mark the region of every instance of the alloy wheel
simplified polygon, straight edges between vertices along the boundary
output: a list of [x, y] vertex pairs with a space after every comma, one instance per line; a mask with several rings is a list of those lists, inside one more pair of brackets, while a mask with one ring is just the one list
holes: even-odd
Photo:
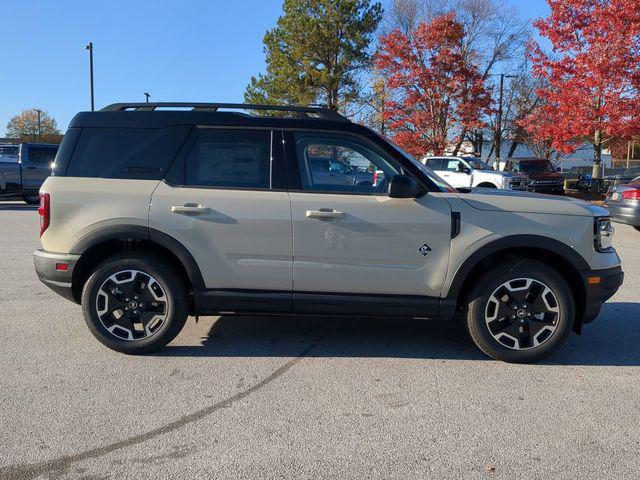
[[495, 289], [489, 298], [485, 310], [485, 323], [490, 333], [497, 342], [508, 348], [516, 350], [524, 350], [537, 347], [548, 341], [557, 329], [560, 312], [559, 302], [554, 292], [543, 282], [530, 278], [517, 278], [503, 283]]
[[95, 307], [100, 321], [106, 330], [120, 339], [132, 341], [145, 339], [157, 333], [168, 317], [169, 301], [164, 289], [156, 279], [147, 273], [136, 270], [123, 270], [109, 276], [101, 285], [97, 294]]

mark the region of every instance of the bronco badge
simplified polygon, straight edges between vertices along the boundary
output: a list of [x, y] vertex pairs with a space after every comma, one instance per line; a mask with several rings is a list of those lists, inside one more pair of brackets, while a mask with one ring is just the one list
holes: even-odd
[[424, 256], [425, 256], [430, 252], [433, 250], [425, 243], [418, 248], [418, 253], [420, 253]]

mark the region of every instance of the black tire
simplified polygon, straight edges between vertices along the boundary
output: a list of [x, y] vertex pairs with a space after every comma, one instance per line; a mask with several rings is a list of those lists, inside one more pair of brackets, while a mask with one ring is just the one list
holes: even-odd
[[[528, 259], [510, 261], [491, 269], [478, 278], [473, 289], [467, 298], [466, 312], [467, 328], [474, 343], [489, 357], [507, 362], [526, 363], [538, 361], [550, 355], [564, 343], [572, 330], [575, 316], [574, 299], [570, 288], [560, 274], [545, 263]], [[558, 312], [542, 313], [542, 318], [551, 320], [547, 321], [538, 320], [535, 313], [532, 317], [525, 317], [541, 304], [529, 304], [529, 298], [538, 298], [525, 288], [521, 292], [498, 290], [506, 283], [518, 279], [532, 279], [532, 285], [540, 292], [540, 285], [548, 287], [553, 294], [549, 297], [546, 289], [542, 290], [541, 296], [546, 292], [546, 300], [542, 299], [545, 306], [552, 305]], [[527, 297], [521, 306], [528, 307], [523, 309], [516, 307], [513, 315], [502, 316], [500, 309], [513, 309], [513, 298]], [[509, 327], [521, 333], [522, 337], [515, 341], [505, 333]], [[507, 293], [501, 298], [509, 298], [502, 305], [497, 297], [491, 298], [495, 291]], [[518, 287], [518, 282], [509, 283], [509, 287]], [[492, 334], [489, 325], [493, 328], [496, 333]], [[523, 318], [518, 317], [524, 309]], [[492, 308], [494, 313], [489, 315]]]
[[29, 205], [34, 205], [39, 204], [40, 201], [39, 196], [23, 196], [22, 198], [24, 202], [28, 204]]
[[[84, 318], [92, 334], [103, 344], [111, 349], [128, 354], [143, 354], [157, 351], [174, 339], [184, 326], [188, 315], [188, 297], [186, 287], [181, 277], [158, 256], [144, 252], [127, 252], [110, 257], [104, 262], [90, 275], [83, 288], [81, 301]], [[136, 309], [140, 316], [133, 318], [133, 312], [126, 312], [121, 320], [113, 314], [106, 313], [101, 316], [116, 323], [128, 321], [130, 326], [129, 335], [148, 335], [143, 338], [123, 339], [126, 329], [110, 325], [116, 334], [106, 328], [98, 312], [98, 302], [107, 302], [107, 311], [114, 305], [123, 305], [117, 312], [122, 313], [124, 308], [129, 309], [130, 304], [121, 299], [105, 293], [109, 289], [105, 283], [116, 273], [131, 270], [140, 272], [141, 299], [151, 298], [147, 305], [140, 303], [150, 311]], [[157, 322], [155, 315], [159, 311], [164, 318], [153, 332], [135, 330], [133, 325], [143, 326], [143, 320], [134, 321], [134, 318], [152, 318], [148, 323]], [[136, 289], [136, 282], [133, 278], [124, 284], [118, 294]], [[160, 295], [159, 300], [155, 302], [149, 295], [155, 296]], [[144, 275], [153, 278], [145, 284]], [[157, 283], [157, 287], [151, 288]]]
[[635, 229], [640, 232], [640, 226], [634, 226], [634, 230]]
[[484, 188], [497, 189], [497, 187], [495, 184], [489, 183], [481, 183], [475, 188]]

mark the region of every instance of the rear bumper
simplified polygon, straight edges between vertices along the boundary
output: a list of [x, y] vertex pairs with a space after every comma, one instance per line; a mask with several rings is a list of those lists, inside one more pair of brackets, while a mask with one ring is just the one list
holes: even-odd
[[[582, 323], [591, 323], [597, 316], [603, 303], [613, 296], [622, 284], [624, 278], [624, 274], [620, 266], [601, 270], [584, 271], [580, 272], [584, 283], [586, 292], [585, 311], [582, 319]], [[599, 277], [599, 283], [590, 284], [589, 279]]]
[[[34, 266], [39, 279], [41, 281], [55, 292], [67, 299], [76, 303], [72, 289], [72, 283], [73, 271], [80, 255], [56, 253], [49, 252], [42, 250], [36, 250], [34, 253]], [[62, 264], [67, 264], [67, 270], [59, 270], [56, 266]]]
[[611, 217], [614, 221], [627, 224], [634, 226], [640, 226], [640, 203], [637, 205], [619, 205], [614, 202], [607, 203], [603, 206], [608, 209]]

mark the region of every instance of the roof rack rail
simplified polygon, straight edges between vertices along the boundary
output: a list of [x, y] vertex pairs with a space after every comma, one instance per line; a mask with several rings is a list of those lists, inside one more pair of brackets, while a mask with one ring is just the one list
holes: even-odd
[[205, 111], [216, 112], [220, 109], [232, 109], [289, 112], [295, 113], [304, 118], [310, 118], [319, 117], [326, 120], [339, 121], [350, 121], [345, 117], [334, 111], [327, 108], [321, 107], [288, 106], [278, 105], [247, 104], [225, 103], [161, 102], [147, 103], [114, 103], [103, 108], [99, 111], [125, 111], [129, 110], [140, 111], [154, 111], [160, 108], [191, 108], [192, 111]]

